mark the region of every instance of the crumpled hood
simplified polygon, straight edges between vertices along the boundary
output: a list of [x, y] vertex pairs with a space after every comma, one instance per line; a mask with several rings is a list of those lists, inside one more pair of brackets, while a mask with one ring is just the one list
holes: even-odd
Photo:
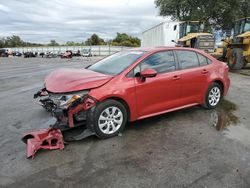
[[113, 76], [105, 75], [100, 73], [85, 69], [84, 69], [63, 68], [52, 72], [45, 79], [45, 85], [46, 89], [50, 92], [57, 93], [62, 93], [69, 92], [78, 91], [95, 88], [99, 87], [104, 84], [106, 83], [113, 78]]

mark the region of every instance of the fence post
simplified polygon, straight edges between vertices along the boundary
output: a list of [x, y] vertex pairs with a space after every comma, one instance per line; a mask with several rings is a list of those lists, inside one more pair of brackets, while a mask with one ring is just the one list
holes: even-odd
[[101, 51], [100, 46], [100, 44], [99, 47], [99, 57], [101, 54], [100, 49]]
[[110, 42], [109, 44], [109, 56], [111, 52], [110, 46]]

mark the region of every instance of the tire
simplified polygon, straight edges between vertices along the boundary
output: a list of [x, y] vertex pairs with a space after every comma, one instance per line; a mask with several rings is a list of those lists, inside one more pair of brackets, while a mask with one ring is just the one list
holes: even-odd
[[230, 57], [228, 57], [227, 62], [228, 65], [231, 70], [239, 70], [243, 68], [245, 63], [245, 60], [243, 56], [243, 49], [239, 48], [233, 48], [230, 53]]
[[244, 59], [245, 60], [244, 63], [243, 68], [245, 68], [247, 66], [248, 62]]
[[217, 83], [213, 82], [209, 87], [206, 94], [205, 98], [205, 102], [204, 102], [203, 106], [208, 109], [212, 109], [216, 108], [221, 100], [221, 99], [223, 95], [223, 91], [221, 86]]
[[222, 56], [218, 57], [219, 62], [220, 61], [227, 62], [227, 58], [226, 57], [227, 53], [227, 49], [224, 45], [222, 52]]
[[109, 99], [100, 103], [96, 106], [89, 110], [87, 120], [87, 127], [96, 134], [97, 137], [102, 138], [108, 138], [116, 136], [123, 130], [127, 121], [127, 111], [123, 104], [115, 100]]

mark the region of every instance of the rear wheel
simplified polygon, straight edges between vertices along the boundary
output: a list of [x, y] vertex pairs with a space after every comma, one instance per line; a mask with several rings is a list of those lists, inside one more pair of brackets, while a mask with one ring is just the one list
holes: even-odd
[[243, 68], [245, 68], [247, 66], [248, 62], [245, 60]]
[[127, 111], [123, 104], [115, 100], [110, 99], [105, 101], [104, 101], [97, 105], [92, 112], [92, 114], [90, 118], [89, 116], [88, 126], [98, 137], [103, 138], [108, 138], [113, 137], [119, 134], [123, 129], [127, 121]]
[[243, 49], [239, 48], [233, 48], [230, 53], [230, 55], [227, 60], [227, 63], [230, 69], [234, 70], [238, 70], [243, 68], [245, 64], [245, 60], [243, 56]]
[[213, 109], [217, 107], [221, 99], [223, 94], [222, 91], [222, 87], [217, 83], [213, 82], [209, 87], [205, 97], [205, 101], [203, 106], [208, 109]]

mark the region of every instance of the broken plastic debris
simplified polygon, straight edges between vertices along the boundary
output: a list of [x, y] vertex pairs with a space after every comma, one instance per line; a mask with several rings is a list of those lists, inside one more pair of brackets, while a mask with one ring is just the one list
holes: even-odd
[[49, 129], [40, 130], [31, 132], [27, 134], [22, 138], [23, 142], [27, 144], [26, 148], [27, 158], [33, 157], [31, 158], [33, 159], [37, 151], [41, 149], [47, 149], [51, 150], [60, 149], [60, 150], [64, 149], [64, 143], [63, 136], [60, 130], [58, 129], [53, 128], [49, 128]]

